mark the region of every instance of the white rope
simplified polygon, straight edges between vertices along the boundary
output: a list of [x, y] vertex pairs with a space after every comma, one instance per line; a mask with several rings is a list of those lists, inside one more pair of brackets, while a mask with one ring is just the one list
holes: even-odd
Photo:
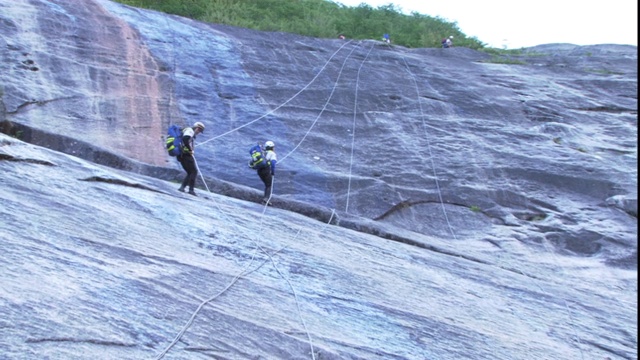
[[[424, 114], [418, 85], [414, 75], [411, 71], [405, 57], [403, 56], [404, 63], [407, 70], [411, 76], [415, 86], [420, 108], [420, 113], [429, 155], [438, 194], [444, 215], [451, 234], [456, 240], [456, 236], [452, 226], [448, 218], [441, 191], [439, 184], [437, 173], [430, 144], [429, 135], [428, 133]], [[573, 323], [572, 313], [565, 299], [563, 297], [563, 301], [569, 315], [570, 320], [569, 324], [573, 331], [577, 339], [579, 345], [578, 347], [582, 359], [584, 360], [584, 355], [582, 351], [580, 339]], [[542, 293], [544, 293], [550, 296], [550, 294], [543, 290], [537, 282], [536, 285]], [[525, 277], [530, 277], [523, 272], [519, 270]]]
[[202, 308], [208, 303], [212, 301], [221, 295], [229, 289], [247, 270], [254, 260], [257, 251], [257, 247], [248, 265], [237, 275], [233, 279], [224, 289], [217, 294], [202, 302], [200, 304], [191, 316], [187, 322], [179, 332], [174, 339], [156, 358], [156, 360], [162, 359], [168, 352], [180, 339], [192, 324], [195, 318]]
[[[250, 273], [247, 271], [253, 262], [258, 249], [268, 256], [274, 268], [282, 278], [286, 281], [294, 296], [298, 313], [310, 345], [312, 358], [315, 360], [315, 352], [313, 346], [313, 342], [303, 317], [297, 293], [292, 283], [278, 268], [272, 256], [255, 241], [253, 241], [256, 247], [250, 261], [244, 269], [237, 275], [232, 280], [225, 288], [215, 295], [202, 302], [197, 308], [183, 327], [179, 332], [171, 343], [158, 355], [156, 359], [162, 359], [168, 352], [181, 338], [192, 324], [198, 314], [205, 305], [220, 296], [235, 284], [239, 278]], [[249, 125], [261, 119], [274, 112], [292, 100], [311, 85], [318, 77], [326, 67], [331, 60], [349, 41], [341, 46], [328, 60], [312, 80], [295, 95], [274, 109], [258, 118], [251, 121], [241, 126], [196, 145], [195, 146], [203, 145], [208, 142], [226, 135]], [[352, 48], [350, 53], [346, 56], [327, 101], [318, 115], [299, 143], [286, 155], [279, 161], [281, 162], [298, 148], [306, 138], [328, 105], [334, 93], [347, 61], [355, 50], [359, 45]], [[269, 197], [263, 208], [260, 221], [258, 228], [262, 227], [265, 212], [272, 197], [275, 189], [275, 177], [273, 177]], [[204, 177], [198, 166], [195, 155], [193, 155], [195, 166], [207, 191], [211, 193]], [[225, 213], [214, 199], [214, 203], [224, 217]], [[327, 225], [331, 223], [336, 210], [332, 210], [332, 213]], [[301, 233], [299, 229], [296, 237]], [[259, 269], [264, 263], [258, 266]], [[228, 223], [234, 223], [228, 220]], [[372, 47], [367, 55], [371, 52]]]
[[[404, 56], [403, 55], [403, 60], [407, 69], [411, 76], [415, 85], [417, 95], [419, 100], [420, 112], [428, 150], [430, 157], [431, 164], [438, 193], [443, 212], [450, 231], [455, 240], [456, 239], [456, 235], [448, 218], [439, 184], [435, 164], [433, 160], [433, 155], [431, 149], [426, 123], [424, 119], [425, 118], [420, 99], [419, 88], [416, 80], [408, 65]], [[574, 332], [577, 339], [580, 345], [580, 340], [574, 326], [573, 327], [571, 312], [565, 299], [562, 299], [569, 314], [571, 322], [569, 324]], [[549, 295], [551, 295], [542, 289], [537, 282], [536, 285], [540, 291]], [[582, 359], [584, 359], [581, 347], [578, 346]], [[530, 277], [520, 270], [519, 270], [523, 276]]]
[[192, 154], [196, 168], [197, 171], [200, 176], [203, 183], [207, 191], [207, 192], [211, 193], [211, 191], [210, 191], [203, 175], [201, 171], [200, 170], [195, 157], [195, 154]]
[[360, 76], [361, 71], [364, 64], [368, 58], [375, 44], [373, 42], [369, 50], [369, 51], [361, 63], [357, 73], [355, 88], [355, 93], [353, 113], [352, 132], [351, 153], [349, 163], [348, 184], [346, 198], [345, 212], [349, 213], [348, 212], [350, 194], [352, 174], [352, 168], [354, 156], [355, 141], [356, 135], [356, 121], [358, 98], [358, 91]]
[[[254, 260], [259, 247], [255, 241], [253, 241], [256, 246], [255, 250], [248, 264], [222, 291], [201, 303], [184, 326], [179, 332], [174, 339], [156, 358], [158, 360], [163, 358], [168, 352], [180, 339], [192, 324], [196, 316], [203, 307], [205, 305], [221, 295], [229, 289], [246, 271], [250, 267]], [[200, 174], [203, 182], [208, 191], [210, 192], [205, 180], [200, 171], [195, 158], [193, 154], [194, 161], [196, 165], [196, 168]], [[214, 204], [218, 209], [220, 214], [226, 217], [226, 214], [214, 199]], [[258, 227], [260, 229], [263, 223], [263, 217], [261, 217]], [[228, 224], [236, 224], [231, 221], [227, 221]], [[251, 239], [248, 235], [247, 238]], [[243, 232], [239, 231], [238, 233]]]
[[[433, 172], [439, 199], [446, 222], [453, 238], [457, 240], [456, 234], [448, 217], [438, 177], [427, 129], [432, 128], [440, 131], [444, 131], [426, 123], [417, 81], [406, 60], [403, 56], [405, 66], [412, 79], [417, 94], [421, 118], [431, 164], [431, 168]], [[219, 293], [203, 302], [196, 310], [183, 329], [169, 346], [157, 359], [161, 359], [171, 347], [175, 345], [194, 320], [196, 315], [204, 305], [218, 297], [231, 287], [239, 278], [261, 268], [267, 260], [263, 261], [257, 268], [251, 271], [247, 271], [255, 257], [255, 252], [246, 268], [235, 277], [229, 285]], [[345, 211], [348, 211], [353, 160], [354, 156], [358, 89], [361, 70], [373, 48], [373, 45], [359, 67], [356, 81], [352, 135], [351, 153], [347, 194], [347, 200]], [[258, 249], [265, 253], [278, 273], [288, 284], [294, 296], [299, 315], [310, 344], [312, 357], [315, 360], [315, 354], [311, 337], [303, 317], [296, 291], [291, 283], [278, 268], [272, 256], [280, 252], [283, 248], [270, 254], [256, 243], [256, 252]], [[277, 107], [261, 116], [241, 126], [210, 139], [196, 146], [203, 145], [208, 142], [224, 136], [247, 126], [271, 114], [288, 103], [309, 87], [326, 67], [331, 60], [346, 44], [346, 43], [333, 54], [314, 78], [303, 88], [292, 97]], [[332, 97], [347, 61], [358, 46], [355, 46], [344, 61], [330, 95], [319, 114], [297, 145], [279, 161], [281, 162], [294, 152], [299, 147], [309, 134], [328, 105]], [[575, 334], [582, 360], [584, 356], [581, 346], [581, 341], [573, 322], [572, 312], [567, 301], [562, 299], [570, 320], [569, 324]], [[263, 216], [273, 195], [275, 187], [275, 176], [272, 182], [272, 191], [262, 211]], [[540, 291], [550, 296], [540, 285], [536, 284]], [[335, 212], [333, 209], [331, 217], [326, 225], [330, 224]], [[521, 270], [517, 269], [523, 276], [530, 277]], [[546, 249], [555, 256], [552, 251], [547, 248], [548, 244], [544, 243]], [[202, 180], [210, 193], [208, 188], [201, 173]], [[297, 236], [301, 233], [299, 229]]]
[[[243, 276], [247, 275], [263, 266], [266, 260], [255, 269], [251, 271], [248, 270], [254, 260], [258, 250], [262, 251], [270, 260], [276, 271], [288, 284], [294, 296], [297, 310], [305, 332], [307, 336], [313, 360], [315, 360], [315, 352], [311, 336], [303, 317], [298, 297], [294, 287], [291, 283], [278, 268], [272, 256], [282, 251], [285, 247], [271, 254], [270, 254], [255, 241], [252, 240], [256, 247], [248, 264], [232, 280], [225, 288], [215, 295], [202, 302], [197, 308], [186, 323], [173, 340], [156, 358], [158, 360], [163, 358], [173, 346], [177, 343], [192, 324], [198, 314], [204, 306], [220, 296], [230, 288]], [[261, 229], [264, 221], [264, 216], [268, 203], [263, 206], [263, 208], [258, 229]], [[214, 203], [223, 217], [227, 215], [214, 199]], [[272, 190], [268, 200], [270, 200], [273, 193], [275, 182], [275, 176], [272, 183]], [[300, 234], [302, 229], [299, 229], [292, 241], [295, 241]], [[203, 176], [202, 179], [208, 191], [211, 193]], [[334, 215], [333, 211], [327, 225], [330, 224]], [[196, 162], [196, 169], [200, 172], [196, 161], [194, 155], [194, 162]], [[227, 218], [227, 223], [236, 224]]]
[[227, 135], [234, 132], [239, 130], [256, 122], [260, 120], [273, 113], [291, 101], [304, 91], [317, 79], [333, 58], [342, 48], [354, 40], [350, 40], [346, 42], [339, 48], [330, 57], [312, 80], [300, 90], [290, 98], [275, 108], [269, 111], [261, 116], [242, 125], [219, 135], [205, 141], [199, 145], [203, 145], [211, 141]]
[[415, 76], [411, 71], [405, 57], [401, 56], [405, 65], [407, 71], [410, 75], [415, 87], [417, 97], [420, 111], [420, 116], [425, 137], [430, 160], [431, 166], [439, 199], [445, 219], [451, 234], [456, 241], [457, 238], [448, 217], [439, 182], [433, 155], [431, 148], [427, 127], [425, 119], [425, 115], [423, 110], [419, 87]]
[[[275, 269], [280, 275], [288, 284], [294, 296], [295, 301], [297, 308], [298, 313], [309, 342], [311, 350], [312, 359], [315, 360], [315, 351], [314, 351], [312, 339], [308, 330], [304, 319], [302, 316], [302, 312], [300, 308], [300, 303], [295, 289], [289, 280], [289, 279], [284, 276], [280, 271], [271, 256], [269, 256]], [[335, 211], [332, 209], [332, 213], [325, 227], [329, 225], [334, 217]]]
[[[434, 161], [433, 160], [428, 133], [421, 101], [419, 99], [420, 112], [428, 150], [438, 193], [443, 212], [447, 223], [452, 235], [455, 239], [456, 237], [451, 224], [448, 218], [439, 184]], [[580, 338], [575, 327], [572, 312], [567, 302], [564, 298], [561, 298], [568, 313], [570, 319], [569, 324], [575, 335], [578, 342], [578, 349], [583, 360], [585, 358], [582, 350]], [[415, 78], [408, 65], [404, 56], [403, 55], [403, 60], [408, 71], [413, 79], [418, 97], [420, 99], [419, 89]], [[544, 291], [538, 283], [535, 283], [539, 290], [547, 295], [552, 296], [548, 292]], [[553, 251], [548, 249], [546, 242], [543, 241], [545, 248], [551, 255], [555, 257]], [[524, 276], [529, 278], [531, 277], [520, 270], [512, 266], [511, 267], [518, 270]], [[560, 268], [563, 273], [564, 269]], [[506, 252], [508, 257], [510, 255]], [[559, 259], [556, 260], [560, 263]]]
[[[266, 252], [265, 253], [269, 258], [274, 268], [279, 275], [286, 281], [290, 288], [294, 296], [295, 301], [298, 314], [301, 321], [303, 325], [303, 328], [307, 336], [311, 351], [312, 359], [315, 360], [315, 353], [313, 345], [312, 339], [308, 330], [306, 323], [303, 318], [299, 300], [296, 292], [294, 287], [288, 278], [280, 271], [275, 262], [272, 256]], [[300, 234], [301, 229], [298, 233]], [[329, 224], [331, 220], [330, 218]]]
[[336, 80], [328, 98], [327, 99], [323, 107], [309, 128], [305, 134], [295, 147], [280, 160], [281, 163], [284, 160], [295, 151], [299, 147], [309, 134], [322, 115], [332, 98], [347, 61], [355, 50], [355, 49], [359, 47], [360, 43], [357, 46], [353, 47], [350, 53], [345, 58], [338, 74]]
[[[339, 50], [347, 44], [343, 44], [331, 57], [312, 81], [308, 84], [294, 96], [276, 108], [256, 119], [233, 130], [208, 140], [195, 146], [202, 145], [207, 142], [223, 136], [246, 126], [272, 113], [289, 102], [303, 91], [316, 79]], [[322, 110], [303, 138], [295, 148], [287, 155], [280, 160], [280, 162], [299, 147], [311, 130], [327, 106], [334, 93], [347, 60], [359, 45], [357, 45], [351, 51], [344, 61], [337, 77], [330, 95]], [[299, 315], [308, 338], [311, 349], [312, 358], [315, 360], [315, 353], [310, 334], [303, 319], [298, 298], [292, 283], [280, 272], [272, 258], [272, 263], [276, 270], [289, 285], [294, 295]], [[202, 306], [221, 294], [218, 295], [203, 303], [196, 311], [188, 323], [178, 335], [174, 341], [164, 353], [177, 342], [191, 324], [196, 315], [200, 310]], [[271, 191], [268, 199], [263, 208], [261, 220], [262, 225], [262, 216], [264, 215], [275, 190], [275, 176], [272, 179]], [[196, 163], [196, 167], [200, 173], [203, 182], [208, 192], [210, 192], [205, 180]], [[256, 243], [257, 247], [271, 258], [269, 254]], [[236, 280], [234, 280], [223, 292], [231, 286]], [[332, 220], [334, 212], [328, 222]]]
[[275, 177], [276, 176], [272, 175], [271, 180], [271, 189], [268, 197], [265, 204], [264, 203], [263, 215], [266, 211], [266, 209], [270, 203], [272, 197], [274, 192], [275, 186]]

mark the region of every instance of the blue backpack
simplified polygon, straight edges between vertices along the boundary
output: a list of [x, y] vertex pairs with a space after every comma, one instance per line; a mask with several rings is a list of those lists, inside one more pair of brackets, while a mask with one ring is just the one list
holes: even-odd
[[168, 152], [170, 156], [179, 156], [182, 152], [182, 139], [183, 135], [182, 132], [182, 128], [174, 124], [169, 126], [167, 136], [166, 143], [166, 147]]
[[263, 154], [263, 151], [259, 143], [250, 148], [249, 152], [251, 156], [251, 158], [249, 162], [249, 166], [253, 169], [260, 169], [266, 167], [268, 164]]

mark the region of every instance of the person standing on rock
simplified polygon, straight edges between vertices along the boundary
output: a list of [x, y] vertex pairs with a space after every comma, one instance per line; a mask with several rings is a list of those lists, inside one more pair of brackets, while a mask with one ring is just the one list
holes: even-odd
[[205, 128], [204, 124], [200, 122], [196, 122], [192, 127], [186, 127], [182, 132], [182, 146], [183, 146], [181, 154], [176, 157], [185, 171], [186, 175], [178, 191], [184, 192], [186, 187], [190, 187], [188, 193], [194, 196], [197, 196], [194, 190], [196, 178], [198, 172], [194, 156], [194, 141], [197, 135], [203, 132]]
[[272, 195], [272, 189], [273, 179], [275, 175], [275, 172], [277, 160], [277, 156], [275, 152], [275, 145], [273, 141], [266, 141], [265, 144], [265, 156], [264, 156], [268, 166], [260, 167], [257, 171], [258, 175], [264, 184], [265, 186], [263, 201], [264, 204], [270, 205], [270, 199]]

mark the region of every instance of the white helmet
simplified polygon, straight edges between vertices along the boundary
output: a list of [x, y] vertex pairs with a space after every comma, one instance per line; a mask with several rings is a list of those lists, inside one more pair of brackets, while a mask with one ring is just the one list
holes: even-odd
[[448, 38], [452, 39], [455, 37], [451, 36]]
[[203, 133], [205, 129], [205, 125], [201, 122], [196, 122], [195, 124], [194, 122], [193, 128], [200, 128]]
[[265, 148], [267, 149], [271, 149], [275, 147], [275, 145], [273, 141], [266, 141], [265, 144]]

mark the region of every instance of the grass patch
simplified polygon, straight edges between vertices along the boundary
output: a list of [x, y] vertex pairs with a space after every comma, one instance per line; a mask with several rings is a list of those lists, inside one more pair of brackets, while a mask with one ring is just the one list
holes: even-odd
[[493, 56], [493, 57], [487, 60], [482, 60], [479, 62], [488, 63], [498, 64], [519, 65], [525, 65], [526, 63], [524, 61], [507, 57], [497, 56]]
[[479, 50], [479, 51], [492, 55], [511, 55], [515, 56], [524, 54], [522, 49], [509, 49], [489, 48], [484, 48]]
[[586, 72], [603, 75], [624, 75], [624, 73], [613, 71], [605, 69], [585, 69]]
[[516, 56], [531, 57], [535, 57], [548, 56], [548, 54], [539, 52], [531, 51], [525, 51], [525, 48], [515, 49], [510, 49], [488, 48], [483, 48], [478, 50], [491, 55], [502, 56]]

